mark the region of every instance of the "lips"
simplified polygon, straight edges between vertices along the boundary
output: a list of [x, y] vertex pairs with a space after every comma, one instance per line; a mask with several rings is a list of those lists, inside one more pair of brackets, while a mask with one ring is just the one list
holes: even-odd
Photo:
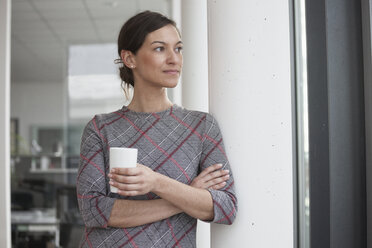
[[167, 74], [174, 75], [179, 74], [179, 70], [164, 70], [163, 72]]

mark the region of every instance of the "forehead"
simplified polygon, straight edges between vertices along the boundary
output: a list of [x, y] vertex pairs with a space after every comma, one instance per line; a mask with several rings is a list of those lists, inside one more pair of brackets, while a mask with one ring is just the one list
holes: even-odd
[[163, 27], [150, 33], [146, 36], [145, 43], [149, 43], [150, 44], [155, 41], [161, 41], [167, 43], [176, 43], [180, 41], [181, 39], [177, 30], [173, 25], [167, 25]]

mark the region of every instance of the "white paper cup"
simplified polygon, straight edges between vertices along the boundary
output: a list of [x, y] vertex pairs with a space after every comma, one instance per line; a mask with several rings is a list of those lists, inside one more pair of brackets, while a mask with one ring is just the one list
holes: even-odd
[[[110, 171], [114, 168], [132, 168], [136, 167], [137, 161], [137, 156], [138, 150], [135, 148], [112, 147], [110, 147], [110, 148], [109, 160], [110, 166]], [[118, 189], [110, 184], [110, 189], [112, 193], [117, 193]]]

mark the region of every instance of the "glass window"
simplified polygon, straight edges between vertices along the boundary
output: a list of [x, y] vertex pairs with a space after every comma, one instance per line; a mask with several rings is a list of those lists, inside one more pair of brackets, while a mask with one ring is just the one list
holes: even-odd
[[298, 246], [302, 248], [310, 248], [310, 210], [309, 179], [309, 131], [308, 122], [307, 73], [306, 38], [305, 7], [305, 0], [294, 0], [295, 22], [296, 71], [297, 119], [297, 141], [298, 187], [298, 225], [299, 235]]
[[78, 0], [70, 1], [46, 0], [18, 0], [12, 1], [11, 72], [11, 194], [12, 247], [78, 247], [84, 228], [84, 224], [80, 216], [77, 203], [75, 185], [79, 160], [80, 138], [84, 127], [94, 114], [118, 110], [125, 103], [126, 98], [120, 88], [117, 66], [113, 61], [117, 59], [116, 42], [118, 33], [125, 20], [140, 11], [147, 9], [169, 15], [171, 10], [170, 1], [164, 0], [92, 0], [88, 1]]

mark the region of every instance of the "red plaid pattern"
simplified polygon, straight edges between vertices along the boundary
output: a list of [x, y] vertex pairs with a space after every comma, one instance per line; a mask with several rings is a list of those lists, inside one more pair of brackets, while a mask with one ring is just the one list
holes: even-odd
[[237, 200], [235, 194], [233, 177], [224, 149], [223, 140], [217, 122], [210, 114], [194, 111], [190, 111], [176, 105], [169, 109], [158, 113], [139, 113], [131, 111], [125, 107], [112, 113], [97, 115], [87, 124], [82, 137], [79, 172], [77, 182], [77, 195], [80, 211], [85, 222], [86, 229], [81, 240], [81, 247], [174, 247], [195, 247], [196, 220], [184, 213], [178, 214], [164, 220], [137, 227], [120, 229], [107, 226], [113, 204], [116, 199], [146, 200], [160, 198], [152, 193], [146, 195], [126, 198], [110, 192], [109, 181], [107, 176], [109, 167], [109, 147], [134, 147], [138, 149], [138, 162], [147, 166], [158, 172], [188, 185], [204, 168], [217, 163], [223, 164], [223, 169], [230, 169], [230, 178], [223, 190], [209, 190], [212, 196], [214, 204], [214, 223], [230, 224], [234, 221], [237, 209]]

